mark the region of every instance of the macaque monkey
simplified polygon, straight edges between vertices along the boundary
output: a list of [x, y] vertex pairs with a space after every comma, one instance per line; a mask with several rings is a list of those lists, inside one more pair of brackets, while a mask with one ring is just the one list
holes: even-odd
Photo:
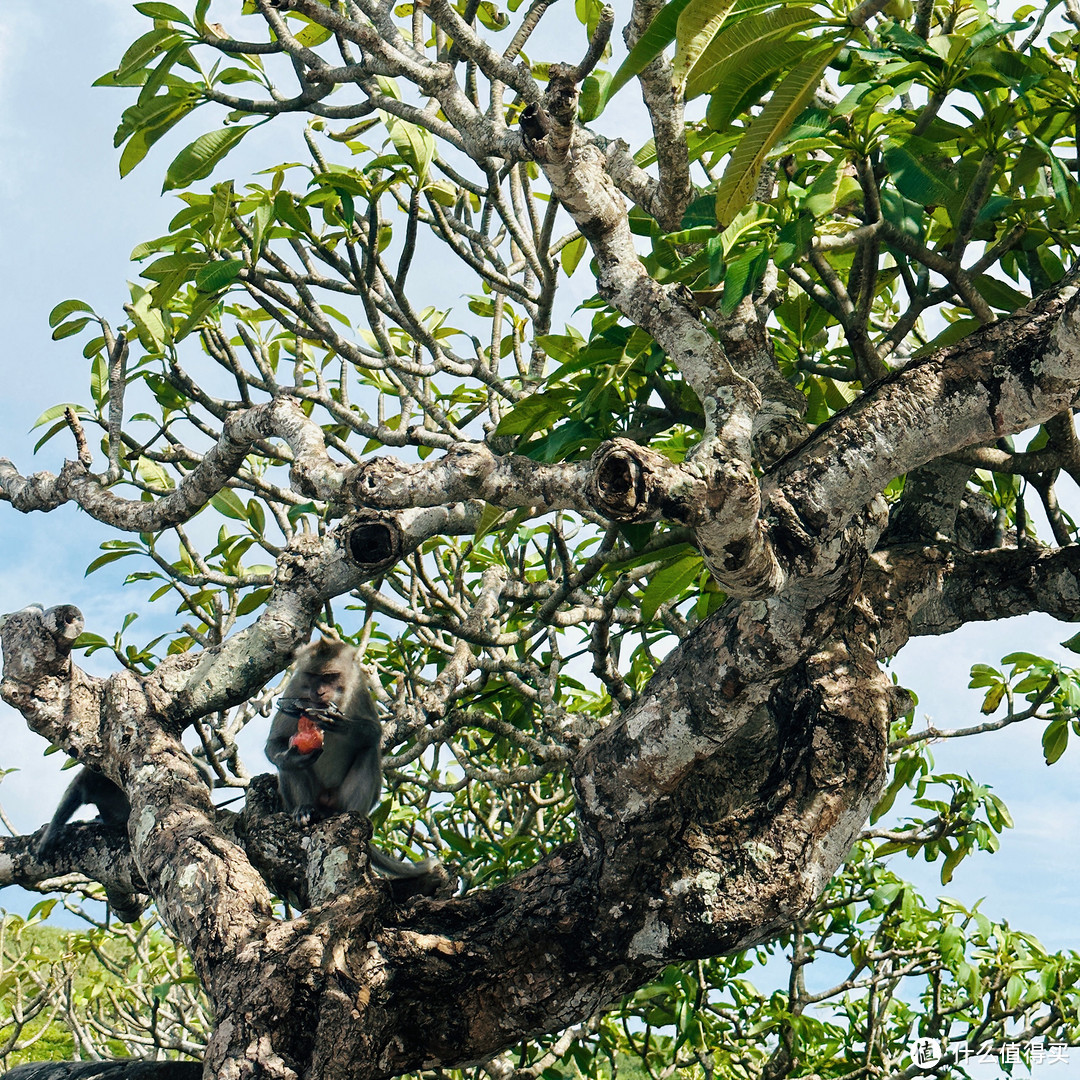
[[49, 855], [58, 841], [60, 832], [73, 815], [84, 805], [96, 805], [102, 823], [108, 827], [126, 831], [130, 808], [129, 802], [123, 791], [103, 774], [84, 766], [78, 772], [66, 790], [42, 838], [37, 844], [36, 853], [40, 858]]
[[[294, 670], [273, 719], [264, 753], [278, 769], [279, 790], [286, 809], [302, 827], [340, 812], [352, 810], [368, 815], [379, 799], [381, 788], [381, 729], [368, 679], [360, 667], [354, 646], [324, 639], [303, 647], [297, 654]], [[446, 877], [439, 861], [431, 858], [421, 863], [401, 862], [369, 845], [370, 864], [390, 878], [432, 878], [432, 889]]]

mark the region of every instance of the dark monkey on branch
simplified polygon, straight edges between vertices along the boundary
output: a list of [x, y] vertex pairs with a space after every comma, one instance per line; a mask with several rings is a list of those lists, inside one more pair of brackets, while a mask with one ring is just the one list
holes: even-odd
[[[266, 756], [278, 769], [280, 794], [286, 809], [302, 827], [347, 810], [368, 815], [379, 799], [382, 781], [381, 748], [382, 731], [366, 674], [359, 667], [356, 649], [350, 645], [324, 639], [305, 646], [298, 652], [293, 675], [279, 701], [265, 749]], [[446, 881], [446, 874], [437, 858], [418, 863], [398, 861], [369, 844], [370, 864], [389, 878], [431, 879], [417, 892], [433, 891]]]
[[130, 808], [129, 801], [121, 788], [97, 771], [83, 766], [78, 772], [66, 790], [44, 834], [36, 846], [36, 854], [40, 857], [48, 856], [53, 851], [63, 827], [83, 805], [96, 805], [102, 824], [114, 829], [126, 831]]
[[[47, 859], [54, 853], [65, 825], [83, 805], [96, 805], [101, 823], [126, 837], [130, 806], [129, 800], [121, 788], [102, 774], [84, 766], [77, 773], [62, 797], [53, 817], [35, 848], [37, 858]], [[106, 883], [104, 888], [112, 913], [123, 922], [130, 923], [139, 920], [148, 902], [149, 898]]]

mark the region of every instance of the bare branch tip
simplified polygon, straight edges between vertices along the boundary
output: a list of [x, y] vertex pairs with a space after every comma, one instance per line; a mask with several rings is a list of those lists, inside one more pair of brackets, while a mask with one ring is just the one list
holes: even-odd
[[610, 4], [606, 4], [601, 11], [598, 21], [590, 40], [589, 47], [581, 63], [574, 69], [572, 77], [574, 84], [580, 83], [590, 74], [602, 57], [610, 39], [615, 20], [615, 10]]
[[65, 421], [72, 432], [75, 441], [79, 464], [88, 469], [92, 463], [92, 454], [90, 450], [84, 428], [73, 408], [69, 406], [65, 410], [64, 415]]

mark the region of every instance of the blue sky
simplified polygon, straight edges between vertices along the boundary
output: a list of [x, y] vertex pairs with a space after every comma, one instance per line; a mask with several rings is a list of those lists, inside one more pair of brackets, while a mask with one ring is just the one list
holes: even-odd
[[[127, 255], [138, 242], [161, 234], [178, 205], [174, 196], [159, 196], [162, 171], [178, 149], [211, 123], [201, 115], [160, 142], [135, 172], [121, 181], [111, 137], [127, 95], [89, 86], [146, 26], [125, 0], [6, 0], [0, 29], [0, 242], [4, 254], [0, 306], [4, 336], [0, 364], [0, 455], [12, 458], [21, 471], [58, 468], [72, 447], [61, 435], [32, 457], [31, 423], [53, 403], [87, 399], [88, 372], [79, 337], [52, 343], [47, 314], [60, 300], [79, 296], [119, 322], [128, 278], [135, 276]], [[1019, 725], [1001, 732], [942, 745], [934, 751], [940, 766], [990, 783], [1011, 808], [1017, 828], [1004, 836], [1001, 853], [968, 859], [945, 891], [937, 883], [935, 868], [901, 859], [896, 869], [912, 876], [929, 895], [944, 891], [969, 903], [985, 895], [985, 913], [1032, 932], [1055, 948], [1080, 948], [1080, 747], [1072, 746], [1053, 769], [1043, 765], [1037, 727]], [[138, 610], [147, 638], [155, 615], [145, 605], [143, 586], [123, 586], [123, 563], [84, 578], [83, 569], [110, 533], [73, 507], [26, 518], [0, 503], [0, 613], [31, 604], [75, 603], [83, 609], [89, 629], [110, 636], [125, 613]], [[946, 728], [978, 723], [979, 695], [965, 689], [969, 667], [1022, 647], [1072, 663], [1076, 659], [1057, 645], [1075, 630], [1047, 618], [1033, 617], [1003, 624], [970, 627], [945, 639], [921, 639], [904, 650], [891, 669], [920, 696], [919, 711]], [[30, 831], [49, 818], [68, 777], [60, 776], [60, 755], [43, 757], [45, 742], [27, 729], [20, 716], [0, 702], [0, 768], [19, 767], [0, 784], [0, 799], [17, 829]], [[279, 130], [272, 124], [251, 135], [227, 163], [236, 175], [290, 156]], [[23, 912], [35, 898], [12, 888], [0, 894], [0, 906]], [[100, 674], [111, 670], [110, 659], [100, 652], [86, 664]], [[614, 106], [600, 127], [612, 134], [621, 116]], [[254, 771], [264, 767], [256, 751], [247, 762]]]

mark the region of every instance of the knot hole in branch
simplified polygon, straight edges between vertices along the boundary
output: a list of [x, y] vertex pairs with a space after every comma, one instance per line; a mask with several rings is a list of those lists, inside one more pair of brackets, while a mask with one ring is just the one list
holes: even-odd
[[372, 567], [385, 563], [394, 563], [400, 558], [403, 544], [400, 528], [392, 518], [382, 517], [373, 513], [370, 517], [362, 512], [353, 516], [344, 529], [345, 546], [351, 560], [363, 567]]
[[648, 517], [650, 512], [647, 486], [646, 469], [636, 453], [637, 447], [622, 440], [601, 448], [594, 457], [594, 469], [591, 487], [591, 501], [605, 516], [622, 521], [636, 521]]
[[53, 639], [58, 652], [62, 655], [68, 654], [85, 627], [84, 618], [79, 608], [73, 605], [67, 604], [53, 607], [45, 612], [42, 619], [44, 626]]
[[536, 160], [541, 161], [545, 160], [545, 140], [551, 128], [551, 120], [545, 110], [537, 104], [529, 104], [520, 114], [519, 123], [526, 146], [529, 152]]

